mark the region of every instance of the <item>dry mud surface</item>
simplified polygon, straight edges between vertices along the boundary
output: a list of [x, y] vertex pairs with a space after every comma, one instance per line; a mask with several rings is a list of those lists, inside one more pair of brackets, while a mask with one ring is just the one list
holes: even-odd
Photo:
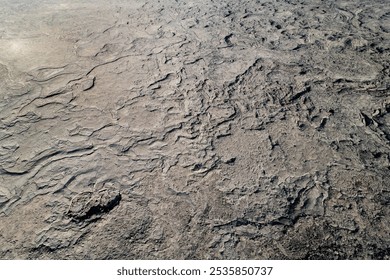
[[0, 259], [367, 259], [390, 259], [390, 6], [387, 0], [322, 1], [318, 0], [175, 1], [171, 0], [119, 1], [0, 0]]

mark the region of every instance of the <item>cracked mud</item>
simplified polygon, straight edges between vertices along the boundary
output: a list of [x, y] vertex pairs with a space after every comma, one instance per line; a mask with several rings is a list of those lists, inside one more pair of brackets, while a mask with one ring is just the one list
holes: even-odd
[[390, 259], [390, 8], [386, 0], [321, 1], [317, 0], [171, 1], [92, 1], [42, 0], [20, 1], [2, 0], [0, 10], [0, 257], [4, 259]]

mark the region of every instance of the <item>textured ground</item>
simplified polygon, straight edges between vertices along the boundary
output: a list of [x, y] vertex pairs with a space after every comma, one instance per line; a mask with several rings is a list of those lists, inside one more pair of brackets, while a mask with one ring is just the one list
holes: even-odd
[[52, 258], [64, 259], [390, 259], [390, 7], [386, 0], [321, 1], [315, 0], [173, 1], [34, 0], [30, 1], [0, 0], [0, 259]]

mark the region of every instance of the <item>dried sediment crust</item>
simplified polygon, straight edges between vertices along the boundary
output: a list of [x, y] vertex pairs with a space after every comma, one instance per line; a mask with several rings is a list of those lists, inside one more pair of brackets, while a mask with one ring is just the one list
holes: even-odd
[[286, 1], [171, 1], [64, 1], [60, 4], [6, 0], [0, 9], [0, 16], [4, 23], [0, 28], [0, 120], [0, 259], [77, 259], [390, 259], [390, 235], [389, 204], [390, 182], [390, 58], [389, 51], [390, 11], [386, 1]]

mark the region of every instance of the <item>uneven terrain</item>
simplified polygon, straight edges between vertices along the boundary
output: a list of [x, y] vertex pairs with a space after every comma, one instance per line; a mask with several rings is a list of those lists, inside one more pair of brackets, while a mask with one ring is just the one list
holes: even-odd
[[0, 0], [0, 259], [390, 259], [390, 6], [387, 0], [359, 0], [341, 1], [299, 0], [187, 1], [181, 0], [105, 1], [36, 0], [26, 1]]

